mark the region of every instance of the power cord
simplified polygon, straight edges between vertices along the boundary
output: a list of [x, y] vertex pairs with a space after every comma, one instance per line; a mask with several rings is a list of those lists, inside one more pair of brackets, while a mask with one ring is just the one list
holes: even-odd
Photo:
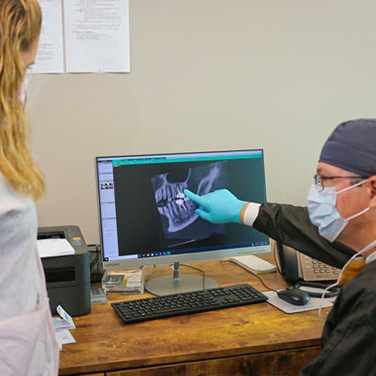
[[[181, 265], [182, 266], [190, 268], [200, 272], [201, 274], [202, 272], [203, 281], [202, 290], [204, 290], [206, 289], [205, 285], [206, 281], [206, 276], [205, 271], [199, 268], [192, 266], [193, 265], [183, 264], [179, 263], [179, 269]], [[153, 295], [157, 296], [159, 296], [155, 294], [149, 291], [147, 291]], [[174, 266], [174, 264], [170, 264], [167, 266], [172, 267]], [[156, 268], [156, 266], [154, 263], [154, 268]]]
[[[300, 288], [305, 286], [307, 287], [311, 287], [325, 290], [328, 286], [324, 284], [321, 284], [316, 282], [312, 282], [300, 281], [301, 282], [296, 282], [294, 285], [295, 288], [300, 289], [308, 294], [310, 297], [321, 298], [323, 292], [318, 292], [310, 291]], [[335, 287], [328, 290], [332, 292], [327, 292], [324, 294], [324, 298], [329, 298], [337, 296], [339, 292], [339, 288]], [[249, 272], [258, 279], [260, 280], [264, 287], [277, 293], [277, 290], [274, 289], [268, 286], [264, 283], [263, 279], [253, 272], [249, 270], [246, 270]], [[228, 260], [221, 260], [221, 262], [230, 261]], [[278, 268], [277, 269], [279, 272]]]
[[91, 283], [100, 282], [101, 282], [104, 273], [102, 265], [100, 244], [88, 244], [87, 246], [89, 250], [90, 266], [90, 277]]
[[206, 289], [205, 284], [206, 280], [206, 276], [205, 271], [199, 268], [195, 267], [191, 265], [185, 264], [181, 264], [179, 265], [184, 266], [195, 270], [200, 272], [201, 274], [202, 272], [203, 281], [203, 285], [202, 290], [205, 290]]
[[[313, 282], [299, 281], [294, 284], [294, 287], [300, 289], [305, 292], [310, 296], [316, 298], [321, 298], [322, 296], [322, 292], [317, 292], [304, 289], [300, 287], [310, 287], [325, 290], [327, 289], [328, 285], [321, 283]], [[336, 297], [339, 293], [340, 290], [339, 287], [333, 287], [327, 290], [330, 292], [325, 292], [324, 296], [322, 297], [326, 298], [329, 298]]]
[[[269, 290], [276, 292], [278, 291], [266, 285], [262, 278], [260, 277], [255, 273], [248, 269], [247, 270], [247, 271], [257, 278], [262, 284], [263, 286]], [[232, 262], [229, 260], [220, 260], [221, 263], [229, 261]]]

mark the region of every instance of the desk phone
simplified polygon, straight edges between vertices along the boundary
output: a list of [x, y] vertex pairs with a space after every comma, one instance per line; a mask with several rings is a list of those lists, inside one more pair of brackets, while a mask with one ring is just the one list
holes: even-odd
[[322, 281], [335, 280], [338, 278], [340, 270], [337, 268], [328, 265], [322, 262], [312, 258], [308, 256], [298, 252], [298, 255], [302, 279], [305, 281]]
[[300, 280], [303, 280], [307, 282], [320, 282], [337, 280], [340, 270], [301, 253], [292, 248], [280, 243], [275, 242], [273, 245], [272, 250], [278, 270], [285, 278], [289, 283], [294, 283]]

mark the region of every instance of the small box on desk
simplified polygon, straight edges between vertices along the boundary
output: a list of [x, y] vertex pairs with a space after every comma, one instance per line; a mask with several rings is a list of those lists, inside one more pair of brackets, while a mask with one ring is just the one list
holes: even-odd
[[72, 316], [78, 316], [90, 313], [90, 271], [89, 252], [84, 239], [78, 226], [56, 226], [52, 227], [40, 227], [38, 230], [38, 240], [55, 239], [66, 239], [74, 249], [74, 254], [50, 257], [42, 257], [42, 262], [45, 274], [49, 301], [52, 314], [56, 314], [56, 309], [59, 304]]

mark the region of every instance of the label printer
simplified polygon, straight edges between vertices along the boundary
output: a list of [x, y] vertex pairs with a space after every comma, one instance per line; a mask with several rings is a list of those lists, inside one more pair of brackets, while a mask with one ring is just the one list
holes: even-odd
[[57, 305], [61, 305], [68, 314], [72, 316], [78, 316], [90, 313], [90, 264], [89, 251], [84, 239], [78, 226], [68, 225], [70, 226], [38, 227], [38, 240], [47, 239], [54, 239], [58, 238], [67, 240], [75, 250], [75, 254], [52, 257], [42, 257], [42, 262], [46, 279], [47, 290], [52, 314], [56, 314]]

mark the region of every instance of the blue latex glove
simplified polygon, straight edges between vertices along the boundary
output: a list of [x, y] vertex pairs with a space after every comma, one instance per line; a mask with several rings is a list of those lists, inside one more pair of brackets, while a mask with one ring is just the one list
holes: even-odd
[[185, 188], [184, 194], [190, 199], [198, 204], [203, 209], [196, 209], [195, 213], [202, 218], [210, 222], [219, 224], [220, 223], [227, 223], [231, 222], [242, 223], [240, 219], [240, 214], [242, 209], [247, 202], [238, 200], [231, 192], [226, 189], [217, 190], [206, 195], [200, 196], [186, 189]]

